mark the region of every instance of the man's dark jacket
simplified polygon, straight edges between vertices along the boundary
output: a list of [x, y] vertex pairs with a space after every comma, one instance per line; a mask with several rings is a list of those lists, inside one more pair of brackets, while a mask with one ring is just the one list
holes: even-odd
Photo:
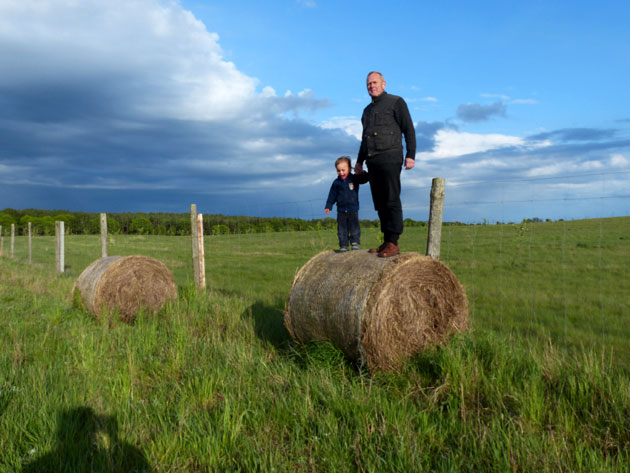
[[358, 197], [359, 185], [368, 182], [369, 173], [365, 172], [361, 174], [349, 174], [345, 180], [339, 177], [333, 181], [328, 197], [325, 208], [332, 210], [333, 203], [337, 203], [337, 207], [338, 211], [347, 212], [358, 212], [359, 208], [359, 202]]
[[362, 140], [357, 160], [359, 165], [376, 157], [387, 161], [402, 162], [403, 148], [401, 135], [405, 136], [406, 157], [415, 159], [416, 147], [415, 129], [406, 103], [401, 97], [383, 92], [378, 96], [373, 98], [371, 103], [364, 109], [361, 121], [363, 126]]

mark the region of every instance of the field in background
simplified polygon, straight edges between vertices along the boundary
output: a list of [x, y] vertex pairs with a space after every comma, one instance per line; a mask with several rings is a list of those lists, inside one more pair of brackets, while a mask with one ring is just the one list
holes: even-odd
[[[99, 236], [66, 236], [66, 275], [54, 275], [54, 237], [34, 237], [32, 268], [27, 263], [26, 238], [16, 239], [16, 260], [0, 259], [0, 341], [1, 345], [0, 428], [0, 471], [32, 471], [62, 459], [79, 471], [95, 469], [133, 471], [342, 471], [629, 471], [630, 449], [630, 343], [630, 284], [625, 269], [630, 266], [630, 218], [502, 225], [444, 226], [441, 257], [466, 288], [474, 329], [445, 348], [419, 356], [401, 374], [369, 376], [348, 365], [336, 349], [325, 344], [303, 347], [291, 343], [282, 324], [282, 311], [294, 273], [315, 253], [337, 245], [334, 230], [206, 236], [206, 272], [209, 290], [199, 294], [193, 289], [190, 237], [110, 235], [109, 254], [142, 254], [162, 260], [174, 273], [181, 297], [157, 317], [140, 317], [134, 326], [95, 320], [70, 305], [70, 289], [79, 272], [100, 255]], [[425, 252], [426, 228], [408, 228], [400, 241], [404, 251]], [[369, 228], [363, 233], [363, 248], [378, 244], [379, 233]], [[85, 460], [79, 450], [92, 452]]]

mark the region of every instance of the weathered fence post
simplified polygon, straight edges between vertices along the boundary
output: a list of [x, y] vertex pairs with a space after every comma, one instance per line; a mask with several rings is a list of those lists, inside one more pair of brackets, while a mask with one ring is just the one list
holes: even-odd
[[32, 223], [28, 221], [28, 263], [32, 265]]
[[206, 285], [205, 278], [205, 258], [204, 243], [203, 220], [203, 216], [201, 213], [197, 215], [197, 224], [198, 252], [199, 280], [199, 284], [198, 286], [200, 290], [204, 290]]
[[100, 223], [101, 245], [101, 257], [104, 258], [108, 256], [108, 241], [107, 214], [105, 213], [100, 213]]
[[430, 212], [428, 234], [426, 255], [434, 259], [439, 260], [440, 256], [440, 250], [441, 234], [443, 215], [443, 209], [445, 190], [445, 180], [442, 178], [433, 178], [430, 198]]
[[191, 204], [190, 210], [191, 214], [191, 229], [192, 251], [192, 258], [194, 278], [195, 284], [197, 288], [200, 288], [200, 279], [199, 256], [198, 234], [197, 213], [196, 204]]
[[65, 226], [63, 221], [55, 221], [56, 245], [56, 269], [58, 273], [63, 273], [65, 269], [64, 252], [65, 254], [64, 242]]
[[11, 224], [11, 230], [10, 249], [10, 258], [14, 258], [15, 240], [15, 224]]

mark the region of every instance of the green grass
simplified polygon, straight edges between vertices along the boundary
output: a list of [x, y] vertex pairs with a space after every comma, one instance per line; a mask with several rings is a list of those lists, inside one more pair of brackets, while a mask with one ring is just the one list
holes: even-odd
[[[356, 370], [330, 343], [301, 346], [292, 342], [283, 326], [282, 311], [294, 273], [317, 251], [336, 246], [335, 232], [309, 232], [206, 237], [206, 267], [209, 289], [199, 294], [192, 286], [190, 239], [185, 237], [111, 236], [109, 254], [143, 254], [160, 259], [173, 271], [180, 297], [157, 316], [140, 315], [133, 325], [100, 322], [71, 305], [70, 288], [81, 270], [100, 255], [99, 236], [67, 236], [65, 275], [54, 274], [54, 239], [40, 236], [33, 240], [33, 266], [27, 265], [26, 239], [16, 239], [16, 260], [8, 260], [8, 238], [4, 242], [5, 257], [0, 259], [0, 471], [153, 471], [164, 472], [213, 471], [380, 472], [385, 471], [478, 472], [482, 471], [573, 472], [630, 472], [629, 283], [625, 273], [630, 264], [630, 218], [492, 226], [445, 226], [442, 235], [442, 258], [466, 288], [473, 321], [472, 331], [454, 338], [447, 347], [420, 354], [399, 373], [370, 375]], [[400, 242], [404, 250], [425, 253], [426, 228], [408, 229]], [[366, 229], [362, 246], [375, 245], [379, 235]]]

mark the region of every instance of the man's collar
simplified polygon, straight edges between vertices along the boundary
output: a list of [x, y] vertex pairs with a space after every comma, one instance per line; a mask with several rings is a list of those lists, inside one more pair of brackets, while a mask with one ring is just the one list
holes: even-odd
[[385, 92], [384, 90], [382, 93], [375, 97], [372, 97], [372, 103], [375, 103], [382, 99], [381, 98], [387, 94], [386, 90]]

